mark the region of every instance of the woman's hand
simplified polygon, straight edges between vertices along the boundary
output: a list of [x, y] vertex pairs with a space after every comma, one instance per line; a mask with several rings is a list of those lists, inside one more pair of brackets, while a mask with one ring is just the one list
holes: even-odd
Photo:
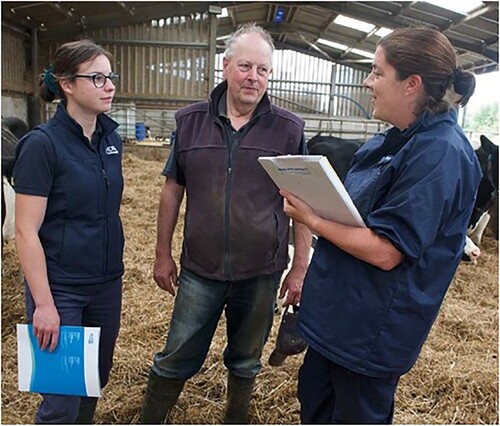
[[280, 193], [284, 198], [284, 213], [291, 218], [306, 225], [310, 229], [312, 229], [312, 224], [318, 216], [314, 213], [311, 207], [306, 203], [286, 190], [281, 189]]
[[54, 351], [57, 345], [59, 336], [60, 318], [56, 308], [54, 305], [45, 305], [47, 306], [36, 307], [33, 316], [33, 328], [34, 334], [37, 339], [38, 345], [43, 352], [49, 345], [49, 352]]

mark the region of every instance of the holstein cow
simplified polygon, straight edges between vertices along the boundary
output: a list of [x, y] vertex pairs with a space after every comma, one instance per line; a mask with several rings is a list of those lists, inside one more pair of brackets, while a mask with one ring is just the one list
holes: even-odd
[[15, 234], [15, 195], [12, 178], [15, 159], [15, 151], [18, 139], [28, 132], [28, 126], [21, 120], [14, 117], [9, 117], [2, 120], [2, 192], [1, 196], [2, 200], [2, 248], [4, 241], [14, 240]]
[[2, 119], [2, 126], [8, 129], [18, 140], [22, 138], [29, 130], [28, 126], [23, 120], [16, 117], [7, 117]]
[[3, 242], [13, 240], [15, 236], [15, 222], [14, 218], [15, 192], [12, 186], [8, 182], [6, 177], [2, 175], [2, 248], [3, 246]]
[[312, 138], [307, 142], [307, 147], [310, 155], [325, 155], [342, 182], [349, 169], [350, 164], [355, 153], [358, 149], [365, 141], [364, 139], [344, 139], [332, 136], [323, 136], [319, 133]]
[[2, 248], [4, 241], [12, 240], [15, 235], [14, 215], [15, 195], [12, 185], [12, 175], [15, 159], [15, 146], [17, 142], [17, 138], [8, 130], [2, 126], [2, 191], [1, 195], [2, 201]]
[[480, 135], [481, 146], [475, 151], [481, 166], [483, 176], [479, 186], [478, 192], [475, 205], [469, 224], [469, 236], [474, 243], [479, 246], [484, 231], [490, 219], [490, 211], [498, 197], [498, 191], [499, 175], [498, 167], [499, 155], [498, 146], [485, 136]]
[[[366, 141], [362, 139], [343, 139], [338, 137], [328, 136], [324, 136], [317, 134], [307, 142], [309, 154], [314, 155], [325, 155], [337, 173], [340, 179], [343, 180], [349, 169], [353, 157], [358, 148]], [[467, 260], [476, 262], [481, 253], [477, 243], [475, 244], [473, 240], [467, 236], [465, 242], [463, 260]], [[498, 147], [496, 147], [496, 167], [494, 160], [490, 169], [496, 170], [496, 184], [495, 188], [498, 188]], [[486, 152], [490, 152], [494, 149], [488, 144], [486, 148], [482, 147]], [[475, 206], [482, 206], [483, 202], [479, 201], [479, 196]], [[482, 211], [483, 207], [476, 207], [478, 209]], [[484, 183], [485, 188], [491, 187]], [[480, 154], [476, 151], [478, 158]], [[483, 190], [488, 193], [488, 189]]]

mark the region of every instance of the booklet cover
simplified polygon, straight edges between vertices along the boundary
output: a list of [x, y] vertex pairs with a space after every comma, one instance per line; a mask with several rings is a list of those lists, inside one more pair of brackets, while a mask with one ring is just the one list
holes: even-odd
[[316, 213], [323, 218], [347, 225], [359, 227], [367, 227], [337, 174], [325, 156], [317, 155], [287, 155], [272, 157], [259, 157], [258, 160], [279, 188], [287, 190], [311, 206]]
[[41, 351], [34, 335], [32, 325], [18, 324], [17, 329], [18, 359], [18, 383], [20, 391], [68, 395], [99, 397], [101, 393], [98, 365], [100, 327], [60, 326], [59, 340], [56, 349], [50, 353], [48, 349]]

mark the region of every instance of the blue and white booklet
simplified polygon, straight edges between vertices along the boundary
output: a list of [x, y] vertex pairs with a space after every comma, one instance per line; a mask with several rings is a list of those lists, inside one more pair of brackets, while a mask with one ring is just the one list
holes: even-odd
[[98, 364], [99, 351], [100, 327], [60, 326], [59, 340], [56, 349], [50, 353], [48, 349], [41, 351], [34, 335], [32, 325], [18, 324], [17, 329], [18, 357], [18, 380], [19, 390], [33, 392], [55, 394], [99, 397], [101, 393]]

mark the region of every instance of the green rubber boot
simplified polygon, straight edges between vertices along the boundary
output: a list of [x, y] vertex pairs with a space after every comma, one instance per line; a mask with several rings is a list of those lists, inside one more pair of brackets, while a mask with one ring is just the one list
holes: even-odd
[[244, 378], [236, 376], [229, 372], [228, 375], [228, 386], [226, 410], [224, 420], [224, 424], [248, 424], [248, 415], [250, 402], [255, 381], [255, 377], [249, 378]]
[[143, 404], [140, 422], [142, 424], [164, 424], [167, 420], [169, 414], [176, 402], [185, 384], [185, 380], [162, 378], [152, 371], [150, 371], [146, 392]]

